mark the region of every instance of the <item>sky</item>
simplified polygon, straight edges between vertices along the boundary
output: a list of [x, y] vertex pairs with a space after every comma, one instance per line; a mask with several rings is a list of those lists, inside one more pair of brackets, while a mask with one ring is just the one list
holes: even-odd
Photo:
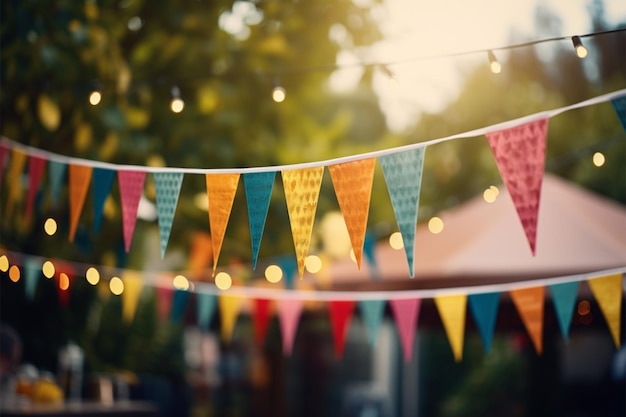
[[[487, 58], [485, 53], [451, 57], [446, 55], [496, 48], [516, 43], [558, 36], [570, 36], [591, 33], [588, 8], [591, 0], [448, 0], [439, 1], [409, 0], [387, 0], [377, 14], [385, 39], [370, 49], [368, 55], [369, 62], [399, 63], [388, 67], [394, 75], [392, 80], [381, 72], [375, 78], [375, 88], [380, 97], [390, 128], [400, 130], [413, 124], [421, 112], [435, 112], [440, 110], [457, 95], [462, 84], [462, 72], [481, 64], [486, 66]], [[533, 22], [534, 11], [537, 3], [555, 11], [562, 21], [559, 33], [546, 33]], [[352, 68], [338, 71], [331, 77], [331, 87], [338, 91], [352, 89], [362, 69]], [[606, 19], [611, 24], [626, 21], [626, 0], [605, 0]], [[338, 57], [338, 65], [354, 63], [359, 59], [350, 53], [341, 53]], [[515, 40], [511, 40], [511, 33], [515, 33]]]

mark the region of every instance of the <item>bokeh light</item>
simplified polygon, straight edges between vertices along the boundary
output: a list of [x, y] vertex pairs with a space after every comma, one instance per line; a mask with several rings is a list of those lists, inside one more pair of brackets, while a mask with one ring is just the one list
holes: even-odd
[[314, 274], [319, 272], [321, 270], [322, 266], [322, 262], [320, 258], [318, 256], [314, 255], [310, 255], [306, 257], [305, 262], [305, 267], [309, 272]]
[[123, 293], [124, 289], [124, 285], [122, 280], [118, 277], [112, 277], [109, 283], [109, 287], [111, 291], [114, 295], [120, 295]]
[[215, 280], [215, 284], [219, 290], [225, 290], [229, 289], [232, 285], [232, 279], [230, 275], [228, 273], [224, 272], [220, 272], [216, 275]]
[[428, 223], [428, 227], [430, 232], [434, 234], [438, 234], [442, 232], [444, 228], [444, 223], [442, 219], [438, 217], [435, 216], [430, 219]]
[[600, 152], [595, 152], [592, 159], [593, 160], [593, 164], [597, 167], [600, 167], [604, 165], [606, 160], [604, 154]]
[[53, 277], [56, 271], [55, 272], [55, 267], [53, 263], [48, 260], [43, 263], [42, 267], [42, 271], [44, 276], [49, 279]]
[[47, 234], [51, 236], [55, 234], [56, 233], [58, 228], [57, 223], [53, 218], [49, 218], [45, 221], [44, 226], [44, 230]]
[[173, 280], [173, 285], [176, 289], [183, 290], [188, 290], [190, 286], [188, 279], [185, 276], [181, 275], [177, 275]]
[[20, 271], [17, 265], [12, 265], [9, 269], [9, 276], [10, 280], [14, 282], [18, 282], [20, 278]]
[[265, 277], [268, 282], [273, 283], [277, 283], [281, 280], [283, 276], [283, 272], [281, 268], [277, 265], [272, 264], [274, 265], [269, 265], [265, 270]]
[[392, 248], [396, 250], [400, 250], [404, 247], [403, 240], [402, 236], [400, 232], [395, 232], [390, 235], [389, 239], [389, 243]]
[[1, 257], [0, 255], [0, 271], [5, 272], [7, 272], [9, 268], [9, 261], [6, 255], [2, 255]]
[[60, 273], [59, 276], [59, 288], [64, 291], [69, 289], [69, 285], [70, 281], [69, 280], [69, 276], [65, 273]]
[[92, 285], [97, 285], [100, 280], [100, 275], [97, 269], [93, 267], [91, 267], [87, 269], [85, 276], [88, 282]]

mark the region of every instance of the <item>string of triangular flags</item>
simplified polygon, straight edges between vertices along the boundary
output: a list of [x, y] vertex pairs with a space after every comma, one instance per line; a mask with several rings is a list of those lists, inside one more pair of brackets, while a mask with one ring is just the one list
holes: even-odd
[[205, 169], [159, 168], [110, 164], [63, 156], [23, 145], [5, 138], [0, 141], [0, 183], [6, 159], [10, 158], [7, 179], [9, 185], [6, 214], [10, 216], [22, 190], [19, 179], [28, 160], [28, 189], [25, 214], [27, 220], [32, 215], [34, 200], [47, 164], [53, 205], [58, 203], [57, 196], [67, 170], [70, 217], [69, 240], [73, 242], [90, 183], [92, 184], [95, 211], [93, 228], [98, 231], [102, 217], [102, 209], [117, 173], [123, 221], [123, 235], [126, 253], [130, 250], [137, 218], [137, 212], [147, 173], [151, 172], [154, 177], [162, 258], [166, 251], [182, 183], [185, 173], [205, 174], [213, 256], [213, 273], [215, 273], [239, 181], [242, 175], [246, 194], [251, 239], [253, 268], [256, 264], [276, 174], [281, 173], [300, 279], [304, 274], [304, 264], [308, 253], [324, 170], [328, 169], [349, 234], [358, 269], [361, 265], [376, 160], [381, 164], [399, 230], [402, 235], [410, 278], [414, 276], [413, 257], [425, 147], [444, 141], [485, 135], [494, 155], [500, 174], [513, 200], [533, 255], [536, 247], [536, 227], [544, 169], [546, 141], [549, 118], [568, 110], [611, 101], [621, 123], [625, 126], [626, 89], [575, 104], [464, 133], [402, 147], [321, 162], [274, 167], [217, 170]]
[[[180, 322], [185, 315], [188, 302], [193, 293], [196, 298], [196, 322], [201, 329], [208, 330], [216, 311], [219, 308], [221, 337], [227, 342], [231, 340], [239, 314], [246, 304], [252, 317], [255, 343], [260, 346], [264, 344], [273, 308], [279, 321], [284, 355], [291, 355], [300, 319], [307, 301], [323, 302], [327, 305], [336, 358], [342, 357], [353, 315], [358, 307], [361, 319], [367, 330], [369, 344], [374, 347], [387, 304], [395, 323], [405, 362], [412, 361], [414, 339], [422, 300], [430, 298], [434, 301], [456, 361], [462, 361], [467, 309], [471, 313], [486, 352], [490, 351], [502, 294], [508, 293], [538, 354], [542, 353], [543, 339], [544, 308], [547, 291], [551, 297], [562, 336], [567, 342], [581, 282], [586, 281], [604, 317], [616, 348], [621, 345], [621, 313], [625, 267], [616, 269], [513, 283], [430, 290], [352, 292], [348, 291], [305, 291], [250, 287], [235, 287], [227, 292], [219, 292], [213, 284], [198, 282], [192, 291], [175, 288], [170, 278], [159, 274], [125, 270], [115, 271], [123, 277], [122, 312], [125, 322], [132, 322], [141, 296], [147, 288], [152, 288], [157, 302], [157, 315], [161, 321]], [[43, 258], [6, 251], [7, 264], [20, 265], [24, 271], [24, 286], [27, 298], [33, 300], [42, 274]], [[69, 304], [71, 282], [78, 277], [89, 275], [84, 266], [53, 260], [56, 270], [54, 274], [60, 302], [67, 308]], [[106, 282], [89, 282], [103, 289], [100, 294], [110, 295]], [[60, 284], [61, 273], [69, 277], [67, 285]]]

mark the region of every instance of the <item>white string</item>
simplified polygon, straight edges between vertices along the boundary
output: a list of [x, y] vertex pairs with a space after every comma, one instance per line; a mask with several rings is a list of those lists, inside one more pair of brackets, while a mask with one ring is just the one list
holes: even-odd
[[273, 172], [321, 167], [383, 156], [420, 148], [456, 139], [469, 138], [487, 134], [496, 131], [507, 129], [542, 119], [551, 118], [567, 111], [594, 105], [612, 100], [626, 95], [626, 88], [585, 100], [574, 104], [525, 116], [485, 127], [436, 139], [403, 146], [349, 156], [307, 163], [290, 164], [286, 165], [240, 168], [211, 169], [203, 168], [159, 167], [152, 167], [109, 163], [65, 156], [18, 143], [5, 137], [1, 137], [0, 142], [3, 146], [19, 150], [30, 155], [41, 157], [51, 161], [116, 170], [140, 171], [154, 173], [161, 172], [197, 174], [223, 174]]

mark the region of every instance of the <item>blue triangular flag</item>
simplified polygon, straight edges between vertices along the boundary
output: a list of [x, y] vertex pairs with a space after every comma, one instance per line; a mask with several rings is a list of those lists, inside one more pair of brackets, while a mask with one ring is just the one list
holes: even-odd
[[371, 277], [378, 280], [380, 277], [380, 275], [375, 257], [375, 253], [376, 241], [375, 237], [371, 232], [366, 232], [364, 240], [363, 248], [363, 252], [370, 268], [370, 273]]
[[258, 173], [246, 173], [243, 176], [248, 212], [252, 248], [253, 262], [253, 269], [256, 269], [257, 259], [268, 211], [276, 173], [274, 172], [262, 172]]
[[42, 270], [42, 262], [33, 258], [28, 257], [24, 260], [25, 278], [25, 292], [27, 299], [32, 301], [36, 292], [37, 284], [40, 278]]
[[282, 270], [284, 274], [285, 284], [286, 288], [293, 288], [294, 278], [298, 270], [297, 260], [292, 256], [286, 255], [279, 258], [277, 262], [278, 265]]
[[500, 293], [496, 292], [495, 293], [473, 294], [468, 296], [469, 307], [479, 331], [486, 352], [490, 352], [495, 327], [499, 303]]
[[94, 167], [92, 171], [92, 179], [93, 199], [94, 211], [93, 228], [94, 232], [99, 232], [105, 202], [111, 190], [115, 175], [115, 171], [109, 169]]
[[626, 130], [626, 96], [622, 96], [624, 97], [619, 97], [612, 100], [612, 104], [624, 130]]
[[201, 293], [197, 293], [196, 297], [197, 307], [197, 321], [200, 328], [204, 330], [208, 330], [216, 309], [217, 301], [217, 297], [212, 294]]
[[569, 330], [576, 301], [579, 282], [568, 282], [559, 284], [549, 285], [552, 296], [554, 306], [558, 320], [561, 332], [566, 342], [569, 341]]
[[50, 160], [48, 163], [49, 180], [50, 190], [50, 195], [53, 208], [57, 208], [62, 185], [65, 175], [67, 169], [67, 165], [61, 162]]
[[172, 172], [159, 172], [153, 174], [155, 183], [156, 193], [156, 202], [160, 234], [161, 258], [163, 258], [167, 247], [181, 187], [184, 174]]
[[189, 291], [176, 289], [173, 295], [170, 316], [171, 321], [176, 322], [180, 322], [184, 316], [185, 311], [187, 304], [189, 296]]
[[364, 322], [368, 331], [368, 341], [370, 346], [374, 346], [377, 338], [379, 326], [382, 321], [385, 304], [385, 300], [363, 300], [359, 302], [359, 308]]
[[409, 268], [409, 277], [414, 278], [414, 243], [417, 224], [419, 201], [423, 167], [424, 147], [394, 154], [386, 155], [379, 157], [396, 219], [397, 224], [403, 239], [405, 252]]

